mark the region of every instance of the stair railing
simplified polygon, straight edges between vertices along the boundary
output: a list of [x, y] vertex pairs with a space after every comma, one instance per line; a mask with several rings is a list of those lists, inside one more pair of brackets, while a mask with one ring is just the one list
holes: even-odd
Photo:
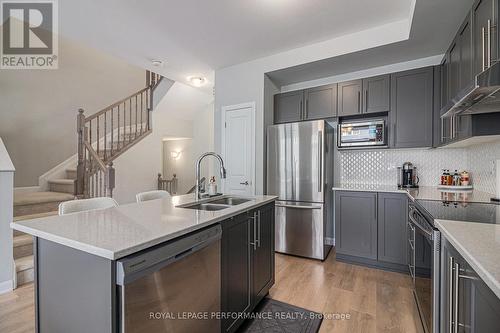
[[115, 172], [112, 162], [114, 160], [134, 145], [152, 132], [151, 113], [153, 109], [153, 92], [163, 78], [158, 74], [146, 70], [146, 87], [90, 116], [84, 116], [84, 109], [79, 109], [77, 119], [78, 151], [77, 179], [75, 188], [76, 196], [82, 198], [88, 198], [102, 196], [112, 196], [115, 185]]
[[178, 179], [174, 173], [172, 179], [163, 179], [161, 173], [158, 173], [158, 190], [161, 190], [166, 191], [173, 195], [173, 194], [177, 194], [178, 183]]

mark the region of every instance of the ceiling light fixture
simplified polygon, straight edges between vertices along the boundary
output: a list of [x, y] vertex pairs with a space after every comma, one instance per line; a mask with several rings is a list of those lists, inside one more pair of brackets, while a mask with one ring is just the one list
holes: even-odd
[[152, 60], [151, 62], [153, 66], [158, 67], [163, 67], [163, 61], [159, 60]]
[[207, 81], [206, 78], [199, 76], [191, 76], [187, 78], [190, 83], [196, 87], [200, 87], [204, 85]]

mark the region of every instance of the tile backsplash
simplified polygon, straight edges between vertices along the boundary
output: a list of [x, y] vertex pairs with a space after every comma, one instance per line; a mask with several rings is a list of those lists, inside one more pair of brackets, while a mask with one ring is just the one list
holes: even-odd
[[466, 148], [444, 149], [424, 149], [390, 150], [339, 151], [340, 166], [339, 177], [341, 182], [352, 184], [380, 184], [393, 185], [397, 183], [397, 167], [408, 161], [413, 163], [417, 168], [417, 172], [422, 186], [437, 186], [443, 169], [456, 170], [467, 170], [471, 172], [474, 185], [476, 189], [495, 194], [495, 161], [500, 158], [500, 141], [483, 145], [477, 145]]
[[500, 142], [495, 142], [482, 145], [478, 145], [468, 148], [468, 157], [469, 169], [471, 170], [475, 188], [490, 193], [496, 193], [496, 160], [500, 160]]

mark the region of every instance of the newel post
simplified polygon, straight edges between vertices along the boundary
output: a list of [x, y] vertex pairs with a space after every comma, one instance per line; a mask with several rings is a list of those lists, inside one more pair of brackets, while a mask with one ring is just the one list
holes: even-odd
[[113, 166], [113, 162], [109, 162], [107, 166], [106, 186], [107, 192], [109, 197], [113, 197], [113, 191], [115, 187], [115, 169]]
[[78, 157], [77, 172], [77, 177], [75, 189], [75, 195], [80, 196], [84, 195], [84, 185], [85, 163], [85, 149], [84, 145], [85, 135], [85, 119], [84, 110], [80, 108], [78, 111], [77, 120], [78, 147], [77, 148]]

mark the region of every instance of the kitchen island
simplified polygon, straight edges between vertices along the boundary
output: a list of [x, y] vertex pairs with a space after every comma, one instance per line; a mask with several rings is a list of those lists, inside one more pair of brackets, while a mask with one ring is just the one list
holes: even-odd
[[[123, 332], [131, 322], [126, 315], [129, 304], [125, 304], [124, 292], [126, 283], [138, 281], [136, 277], [123, 274], [143, 264], [143, 260], [132, 262], [136, 258], [140, 259], [144, 253], [154, 253], [156, 267], [162, 263], [161, 253], [169, 253], [171, 244], [203, 232], [215, 240], [217, 225], [223, 231], [215, 250], [214, 265], [195, 261], [198, 270], [169, 282], [173, 290], [183, 280], [191, 283], [191, 287], [176, 291], [178, 295], [171, 295], [169, 285], [150, 285], [136, 290], [136, 300], [129, 298], [129, 302], [141, 303], [144, 314], [154, 313], [152, 318], [142, 318], [144, 328], [154, 332], [155, 326], [164, 329], [172, 324], [169, 320], [154, 318], [155, 313], [163, 317], [171, 312], [162, 303], [165, 299], [148, 300], [144, 295], [162, 295], [184, 300], [183, 310], [190, 312], [190, 298], [194, 309], [199, 300], [210, 291], [217, 299], [210, 300], [208, 309], [215, 312], [237, 314], [250, 312], [267, 293], [274, 282], [274, 196], [255, 196], [215, 210], [207, 210], [206, 203], [216, 199], [198, 200], [192, 194], [160, 200], [155, 200], [111, 208], [12, 223], [11, 228], [34, 236], [36, 332], [100, 332]], [[240, 315], [214, 318], [223, 332], [234, 332], [243, 321]], [[165, 276], [152, 274], [149, 278], [157, 281]], [[183, 251], [177, 255], [174, 261], [186, 255]], [[180, 265], [176, 271], [188, 273]], [[217, 200], [228, 198], [224, 195]]]

